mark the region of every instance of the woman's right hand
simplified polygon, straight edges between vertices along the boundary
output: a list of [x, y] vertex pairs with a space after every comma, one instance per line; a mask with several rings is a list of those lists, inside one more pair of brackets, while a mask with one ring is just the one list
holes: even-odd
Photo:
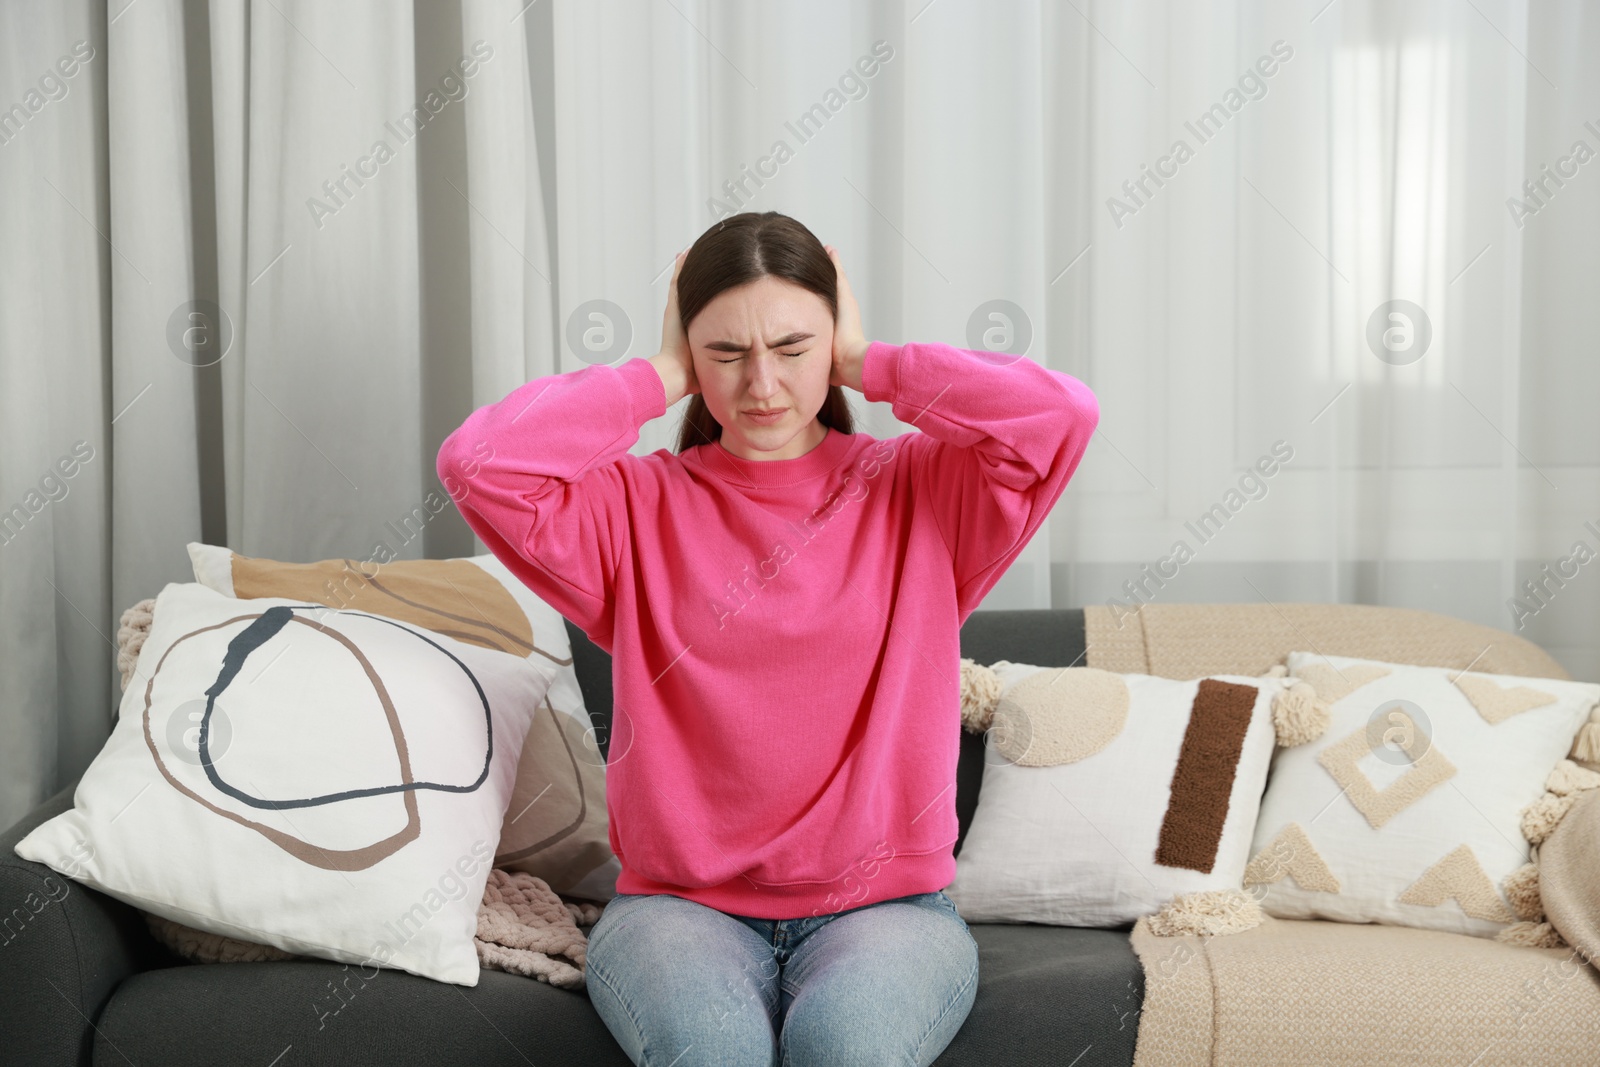
[[[661, 347], [657, 354], [651, 358], [666, 385], [669, 406], [682, 396], [700, 392], [695, 372], [691, 351], [681, 323], [677, 294], [677, 282], [687, 252], [680, 252], [676, 258], [663, 319]], [[675, 397], [673, 385], [680, 386]]]

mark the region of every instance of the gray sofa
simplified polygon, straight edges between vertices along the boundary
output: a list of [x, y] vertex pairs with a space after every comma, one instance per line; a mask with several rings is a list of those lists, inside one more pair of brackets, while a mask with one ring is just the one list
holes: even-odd
[[[80, 1065], [222, 1065], [366, 1064], [489, 1067], [496, 1065], [628, 1067], [629, 1062], [584, 995], [497, 970], [483, 970], [477, 987], [465, 988], [386, 969], [377, 973], [322, 960], [190, 965], [155, 943], [135, 909], [17, 856], [13, 846], [35, 826], [71, 806], [76, 781], [32, 811], [0, 838], [0, 999], [4, 1020], [0, 1062], [37, 1067]], [[981, 950], [977, 1000], [962, 1029], [936, 1062], [943, 1067], [1014, 1064], [1132, 1065], [1143, 974], [1129, 943], [1129, 925], [1114, 930], [974, 923], [970, 927]], [[976, 611], [961, 630], [962, 655], [983, 663], [1004, 659], [1048, 666], [1082, 665], [1086, 642], [1083, 610]], [[569, 622], [578, 678], [600, 738], [608, 737], [612, 695], [609, 656]], [[963, 732], [958, 777], [959, 850], [975, 809], [983, 764], [982, 738]]]

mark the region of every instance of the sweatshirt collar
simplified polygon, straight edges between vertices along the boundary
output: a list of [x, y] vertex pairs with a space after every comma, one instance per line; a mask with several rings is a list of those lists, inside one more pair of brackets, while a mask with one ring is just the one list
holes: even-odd
[[774, 460], [747, 460], [732, 453], [723, 446], [720, 439], [699, 447], [704, 465], [713, 473], [731, 483], [757, 486], [774, 487], [796, 484], [835, 470], [848, 454], [853, 435], [842, 433], [828, 426], [825, 437], [807, 453], [794, 458]]

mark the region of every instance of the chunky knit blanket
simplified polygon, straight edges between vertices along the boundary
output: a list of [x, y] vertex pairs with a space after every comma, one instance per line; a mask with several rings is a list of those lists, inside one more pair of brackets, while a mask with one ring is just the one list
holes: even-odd
[[509, 873], [495, 868], [491, 873], [479, 911], [475, 943], [482, 965], [532, 977], [561, 988], [583, 987], [587, 940], [579, 925], [592, 927], [603, 909], [597, 904], [565, 902], [541, 878], [524, 872]]

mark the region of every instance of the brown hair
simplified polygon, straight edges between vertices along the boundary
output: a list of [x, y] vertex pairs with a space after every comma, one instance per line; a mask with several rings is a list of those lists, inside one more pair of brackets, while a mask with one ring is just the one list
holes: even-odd
[[[837, 270], [823, 245], [807, 227], [790, 217], [775, 211], [738, 213], [713, 225], [696, 240], [685, 258], [678, 279], [678, 306], [685, 337], [691, 322], [719, 293], [770, 275], [793, 283], [820, 295], [837, 321]], [[701, 393], [692, 395], [681, 424], [675, 452], [720, 439], [723, 428], [712, 415]], [[846, 435], [854, 432], [853, 417], [842, 387], [832, 384], [816, 417], [823, 425]]]

